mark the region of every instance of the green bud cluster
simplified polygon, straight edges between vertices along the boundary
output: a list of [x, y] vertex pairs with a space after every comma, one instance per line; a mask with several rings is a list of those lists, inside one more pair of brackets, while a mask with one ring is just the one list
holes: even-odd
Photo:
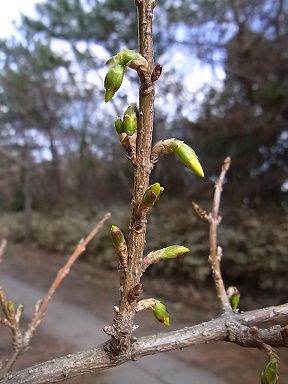
[[152, 308], [153, 313], [156, 319], [164, 325], [167, 326], [171, 325], [170, 324], [170, 320], [169, 313], [165, 305], [159, 301], [158, 300]]
[[132, 103], [127, 108], [124, 113], [123, 120], [119, 117], [116, 118], [114, 123], [116, 132], [119, 134], [125, 133], [129, 136], [133, 135], [136, 131], [137, 129], [138, 113], [138, 109], [136, 104]]
[[148, 64], [145, 58], [137, 52], [132, 50], [124, 49], [111, 58], [106, 62], [107, 65], [111, 65], [111, 67], [107, 73], [104, 81], [105, 93], [105, 102], [109, 102], [120, 87], [123, 81], [124, 75], [127, 68], [135, 62], [139, 63]]
[[149, 208], [153, 206], [155, 202], [159, 199], [160, 195], [163, 193], [164, 189], [164, 187], [161, 187], [159, 183], [154, 183], [147, 188], [145, 192], [142, 200], [142, 204], [141, 204], [143, 208]]

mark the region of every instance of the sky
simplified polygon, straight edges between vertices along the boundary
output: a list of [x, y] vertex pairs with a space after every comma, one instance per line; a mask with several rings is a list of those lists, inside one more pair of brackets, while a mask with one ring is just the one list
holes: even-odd
[[[199, 102], [200, 104], [204, 96], [203, 92], [201, 90], [204, 85], [213, 83], [216, 86], [221, 87], [226, 74], [221, 67], [216, 68], [216, 71], [212, 72], [210, 67], [196, 60], [193, 65], [186, 75], [187, 79], [185, 88], [188, 92], [199, 95], [197, 97], [198, 104]], [[15, 22], [19, 21], [22, 13], [29, 16], [35, 16], [35, 4], [44, 0], [9, 0], [1, 10], [0, 15], [0, 39], [11, 36], [15, 30]], [[187, 63], [187, 59], [184, 54], [178, 53], [177, 59], [183, 68]], [[65, 51], [65, 46], [63, 42], [55, 42], [52, 47], [58, 51]], [[175, 55], [173, 59], [176, 59]]]
[[14, 27], [14, 22], [20, 19], [21, 12], [30, 16], [35, 15], [34, 6], [37, 0], [9, 0], [1, 7], [0, 18], [0, 38], [4, 38], [9, 36], [13, 33]]

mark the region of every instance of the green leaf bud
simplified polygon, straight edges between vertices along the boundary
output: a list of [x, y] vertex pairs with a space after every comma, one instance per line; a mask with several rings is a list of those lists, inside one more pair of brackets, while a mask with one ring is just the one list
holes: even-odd
[[155, 202], [157, 201], [164, 190], [164, 187], [161, 187], [159, 183], [153, 183], [155, 184], [150, 185], [145, 192], [143, 197], [142, 204], [145, 207], [152, 207]]
[[123, 122], [123, 129], [126, 134], [130, 136], [131, 135], [132, 135], [136, 132], [137, 128], [137, 125], [138, 109], [136, 105], [137, 104], [130, 104], [127, 108], [124, 113]]
[[113, 244], [116, 247], [114, 248], [118, 248], [125, 243], [125, 239], [123, 234], [120, 228], [114, 225], [112, 225], [111, 228], [111, 236]]
[[190, 249], [186, 247], [178, 245], [173, 245], [165, 248], [163, 248], [163, 253], [161, 256], [161, 257], [163, 260], [168, 259], [173, 259], [186, 253], [190, 251]]
[[119, 134], [122, 134], [124, 131], [123, 127], [123, 123], [120, 117], [117, 117], [115, 120], [114, 124], [116, 132]]
[[117, 55], [113, 56], [107, 60], [105, 64], [108, 65], [113, 65], [118, 64], [122, 65], [118, 62], [117, 63], [116, 56]]
[[105, 102], [107, 102], [111, 100], [116, 92], [120, 87], [122, 83], [124, 75], [125, 69], [124, 67], [118, 64], [116, 64], [111, 67], [107, 73], [104, 81], [105, 93]]
[[155, 305], [152, 307], [153, 313], [156, 319], [164, 325], [167, 326], [171, 325], [170, 324], [170, 320], [169, 313], [165, 305], [159, 301], [157, 301]]
[[129, 136], [133, 135], [136, 132], [137, 128], [137, 120], [136, 120], [130, 115], [124, 115], [123, 120], [123, 124], [124, 132]]
[[240, 293], [237, 287], [231, 286], [232, 287], [228, 287], [227, 292], [228, 297], [231, 305], [231, 308], [234, 310], [238, 309], [240, 300]]
[[269, 357], [269, 360], [261, 376], [261, 384], [276, 384], [278, 383], [279, 375], [279, 367], [280, 369], [279, 359], [278, 355], [275, 353], [271, 353]]
[[106, 61], [106, 64], [111, 65], [120, 65], [124, 67], [124, 68], [129, 67], [136, 70], [140, 69], [144, 70], [148, 70], [149, 66], [147, 61], [139, 52], [132, 50], [127, 49], [123, 49], [123, 50], [117, 53], [117, 54]]
[[240, 300], [240, 294], [235, 294], [231, 296], [229, 300], [230, 300], [230, 303], [233, 310], [239, 309], [238, 308]]
[[204, 177], [204, 173], [201, 165], [195, 152], [191, 147], [184, 143], [180, 144], [175, 150], [175, 154], [182, 164], [188, 168], [196, 174], [201, 177]]
[[139, 53], [133, 50], [125, 49], [121, 50], [123, 51], [118, 52], [116, 56], [115, 57], [115, 61], [119, 64], [125, 66], [126, 66], [133, 60], [138, 59], [142, 57]]

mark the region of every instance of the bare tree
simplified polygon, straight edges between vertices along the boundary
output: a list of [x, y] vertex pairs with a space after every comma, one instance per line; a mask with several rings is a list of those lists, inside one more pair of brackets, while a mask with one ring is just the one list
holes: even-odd
[[114, 306], [115, 316], [111, 325], [104, 326], [104, 331], [111, 337], [105, 343], [93, 349], [62, 357], [16, 372], [10, 370], [19, 354], [26, 350], [33, 333], [41, 321], [53, 294], [69, 270], [70, 266], [82, 252], [108, 216], [106, 215], [85, 240], [81, 241], [67, 263], [59, 272], [46, 297], [37, 304], [35, 312], [27, 331], [23, 336], [19, 329], [19, 321], [21, 317], [21, 306], [16, 307], [7, 299], [3, 289], [0, 295], [0, 300], [3, 312], [2, 322], [11, 328], [14, 344], [15, 353], [4, 365], [1, 383], [18, 384], [30, 383], [34, 384], [58, 382], [83, 373], [96, 372], [116, 366], [139, 357], [208, 342], [221, 340], [245, 347], [251, 347], [265, 350], [270, 358], [262, 376], [262, 383], [276, 383], [278, 378], [279, 360], [274, 348], [288, 347], [288, 304], [241, 313], [238, 309], [239, 293], [235, 287], [226, 288], [221, 273], [221, 266], [222, 249], [218, 246], [217, 231], [221, 219], [219, 212], [221, 193], [225, 177], [230, 165], [230, 158], [225, 159], [219, 178], [216, 182], [212, 210], [209, 214], [194, 203], [195, 212], [209, 223], [210, 263], [217, 293], [223, 313], [217, 318], [195, 326], [136, 339], [133, 334], [135, 328], [134, 319], [136, 312], [150, 308], [156, 319], [165, 325], [169, 325], [169, 314], [165, 305], [155, 298], [138, 300], [143, 290], [141, 279], [147, 268], [160, 261], [180, 256], [189, 250], [185, 247], [176, 244], [152, 252], [144, 257], [147, 220], [148, 215], [164, 190], [159, 183], [149, 184], [149, 178], [154, 165], [162, 154], [174, 153], [185, 166], [200, 176], [204, 176], [202, 168], [194, 151], [186, 144], [174, 138], [160, 141], [152, 148], [154, 93], [154, 84], [162, 73], [159, 65], [154, 66], [152, 31], [153, 10], [156, 4], [156, 0], [134, 0], [138, 10], [139, 38], [139, 52], [124, 49], [108, 61], [110, 68], [105, 79], [105, 100], [110, 101], [121, 84], [125, 71], [129, 67], [137, 71], [140, 80], [139, 93], [139, 109], [134, 104], [129, 106], [124, 113], [123, 119], [117, 117], [115, 125], [121, 143], [127, 152], [134, 169], [134, 183], [129, 230], [127, 242], [121, 229], [114, 225], [111, 228], [112, 240], [119, 258], [120, 298], [118, 306]]

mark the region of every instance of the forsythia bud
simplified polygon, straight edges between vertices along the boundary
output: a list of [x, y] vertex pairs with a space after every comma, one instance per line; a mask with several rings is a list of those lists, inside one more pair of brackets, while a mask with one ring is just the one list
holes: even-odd
[[143, 197], [142, 204], [145, 207], [152, 207], [155, 202], [157, 201], [164, 190], [164, 187], [161, 187], [159, 183], [155, 183], [151, 185], [150, 185], [145, 192]]
[[157, 301], [155, 305], [152, 307], [153, 313], [156, 319], [160, 322], [166, 326], [169, 326], [170, 324], [170, 320], [169, 313], [165, 305], [159, 301]]
[[117, 54], [115, 57], [115, 61], [122, 65], [127, 66], [132, 60], [137, 59], [142, 56], [139, 53], [133, 50], [124, 49], [118, 53]]
[[124, 113], [123, 122], [123, 130], [128, 136], [132, 135], [136, 132], [137, 128], [137, 123], [138, 109], [136, 105], [137, 104], [130, 104], [127, 108]]
[[172, 259], [182, 255], [190, 251], [190, 249], [183, 246], [177, 245], [174, 245], [163, 248], [163, 253], [161, 257], [163, 260], [168, 259]]
[[184, 143], [183, 141], [175, 139], [176, 138], [172, 138], [170, 139], [164, 140], [163, 144], [165, 149], [165, 153], [174, 153], [177, 148], [182, 144]]
[[230, 287], [227, 289], [227, 293], [232, 309], [234, 310], [238, 309], [240, 300], [240, 293], [237, 287]]
[[184, 143], [181, 144], [175, 149], [175, 153], [178, 158], [182, 164], [191, 170], [199, 176], [204, 178], [204, 173], [201, 165], [195, 152], [191, 147]]
[[114, 124], [116, 132], [119, 134], [122, 134], [124, 131], [123, 127], [123, 123], [120, 117], [117, 117], [115, 120]]
[[132, 50], [127, 49], [123, 49], [123, 50], [119, 52], [108, 60], [107, 59], [106, 64], [114, 65], [117, 64], [126, 67], [130, 66], [134, 68], [136, 66], [137, 67], [142, 66], [142, 67], [147, 69], [148, 65], [147, 61], [139, 52]]
[[106, 75], [104, 82], [105, 92], [105, 102], [107, 102], [111, 100], [116, 92], [120, 87], [122, 83], [124, 75], [125, 69], [122, 65], [116, 64], [114, 64], [109, 70]]
[[278, 383], [279, 375], [279, 367], [280, 369], [279, 359], [278, 355], [275, 353], [271, 353], [269, 357], [269, 360], [261, 376], [261, 384], [276, 384]]
[[119, 248], [121, 245], [125, 243], [125, 239], [123, 234], [120, 228], [116, 226], [112, 225], [111, 228], [111, 236], [113, 244], [114, 244], [115, 248]]

